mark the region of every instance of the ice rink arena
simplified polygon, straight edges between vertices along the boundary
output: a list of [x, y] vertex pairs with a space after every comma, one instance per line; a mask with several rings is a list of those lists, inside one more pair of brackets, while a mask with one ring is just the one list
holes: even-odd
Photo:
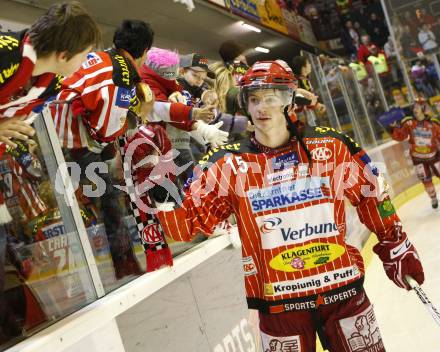
[[19, 352], [440, 352], [440, 211], [440, 0], [0, 0], [0, 283], [0, 351]]

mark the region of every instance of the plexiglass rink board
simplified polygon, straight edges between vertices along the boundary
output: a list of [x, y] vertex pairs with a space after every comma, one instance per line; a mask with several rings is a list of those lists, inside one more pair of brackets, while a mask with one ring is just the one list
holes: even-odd
[[1, 289], [0, 296], [0, 351], [22, 339], [77, 310], [96, 299], [96, 293], [79, 239], [77, 229], [73, 220], [72, 209], [68, 206], [64, 197], [55, 191], [55, 182], [58, 166], [43, 119], [40, 114], [34, 123], [36, 136], [25, 142], [19, 142], [17, 148], [7, 148], [0, 161], [0, 182], [7, 209], [12, 217], [12, 221], [0, 227], [0, 241]]

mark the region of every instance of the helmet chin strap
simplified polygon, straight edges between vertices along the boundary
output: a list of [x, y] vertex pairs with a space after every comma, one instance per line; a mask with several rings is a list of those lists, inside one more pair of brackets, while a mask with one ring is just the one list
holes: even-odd
[[287, 105], [284, 109], [284, 115], [286, 120], [288, 124], [288, 127], [292, 134], [297, 138], [299, 143], [301, 147], [304, 151], [307, 157], [308, 161], [309, 168], [311, 171], [312, 167], [312, 159], [311, 154], [306, 145], [303, 139], [302, 134], [298, 129], [296, 125], [292, 122], [288, 113], [289, 109], [292, 105]]

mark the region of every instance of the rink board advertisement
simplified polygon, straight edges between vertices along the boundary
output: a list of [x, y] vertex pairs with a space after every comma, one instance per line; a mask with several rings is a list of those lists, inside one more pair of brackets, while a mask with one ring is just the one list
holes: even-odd
[[[227, 352], [238, 351], [260, 352], [259, 341], [246, 304], [243, 277], [243, 266], [240, 249], [227, 248], [204, 262], [191, 271], [124, 313], [116, 319], [126, 351], [134, 352], [155, 351]], [[139, 326], [143, 326], [142, 333], [139, 335]]]
[[386, 148], [381, 152], [387, 168], [387, 180], [390, 184], [392, 188], [394, 196], [400, 194], [419, 182], [415, 174], [415, 169], [410, 157], [407, 143], [398, 143], [389, 148]]

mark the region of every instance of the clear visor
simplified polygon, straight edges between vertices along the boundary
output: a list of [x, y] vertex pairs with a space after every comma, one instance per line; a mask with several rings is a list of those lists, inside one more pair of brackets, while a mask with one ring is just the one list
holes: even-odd
[[276, 89], [270, 88], [264, 89], [258, 88], [260, 89], [252, 89], [247, 91], [246, 97], [246, 102], [247, 106], [259, 106], [263, 105], [269, 108], [283, 107], [288, 106], [292, 104], [293, 94], [293, 89]]

